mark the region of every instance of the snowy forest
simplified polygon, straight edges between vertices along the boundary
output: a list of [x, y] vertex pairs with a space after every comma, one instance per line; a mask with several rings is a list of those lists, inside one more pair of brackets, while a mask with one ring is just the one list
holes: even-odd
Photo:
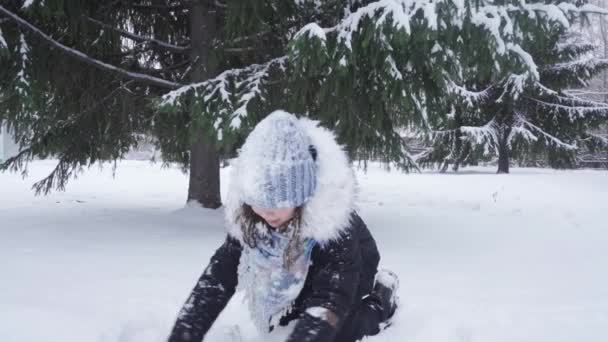
[[[327, 1], [199, 3], [196, 11], [190, 9], [196, 2], [168, 2], [95, 4], [79, 1], [9, 1], [1, 7], [2, 97], [0, 117], [21, 147], [19, 154], [6, 160], [1, 168], [26, 172], [28, 160], [50, 156], [58, 160], [55, 170], [34, 185], [38, 194], [64, 188], [69, 179], [91, 164], [122, 159], [128, 151], [147, 142], [159, 149], [161, 162], [178, 163], [191, 174], [188, 198], [211, 208], [219, 207], [219, 162], [231, 157], [253, 125], [272, 109], [280, 108], [308, 115], [337, 132], [353, 160], [385, 162], [407, 171], [428, 167], [445, 169], [494, 161], [499, 173], [508, 173], [510, 165], [570, 168], [581, 166], [606, 167], [605, 104], [606, 37], [602, 3], [499, 3], [479, 1], [427, 1], [401, 2]], [[204, 24], [214, 26], [198, 32], [191, 27]]]
[[[382, 265], [395, 270], [401, 280], [399, 308], [385, 330], [362, 341], [599, 341], [608, 338], [608, 279], [601, 270], [606, 268], [605, 194], [608, 185], [608, 0], [107, 0], [0, 0], [0, 258], [7, 260], [5, 292], [0, 294], [0, 341], [94, 341], [107, 342], [166, 341], [179, 309], [224, 237], [224, 215], [239, 156], [250, 134], [270, 113], [281, 109], [331, 132], [349, 160], [356, 179], [357, 210], [378, 243]], [[205, 341], [235, 342], [296, 341], [293, 324], [268, 336], [257, 333], [241, 306], [238, 291], [206, 336]]]

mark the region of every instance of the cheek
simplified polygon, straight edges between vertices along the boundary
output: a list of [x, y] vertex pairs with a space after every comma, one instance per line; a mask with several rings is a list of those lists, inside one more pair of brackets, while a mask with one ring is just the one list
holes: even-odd
[[284, 213], [283, 214], [281, 217], [284, 221], [287, 221], [293, 218], [295, 213], [296, 212], [293, 211]]

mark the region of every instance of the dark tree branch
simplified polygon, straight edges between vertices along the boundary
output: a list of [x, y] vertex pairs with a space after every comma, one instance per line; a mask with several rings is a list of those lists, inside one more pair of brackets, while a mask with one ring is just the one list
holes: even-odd
[[0, 171], [7, 171], [15, 172], [20, 171], [23, 177], [27, 176], [27, 163], [31, 160], [33, 152], [30, 146], [19, 151], [17, 155], [12, 156], [0, 164]]
[[223, 51], [227, 53], [236, 53], [236, 54], [245, 52], [249, 52], [258, 50], [258, 48], [254, 47], [243, 47], [239, 48], [224, 48], [224, 50]]
[[213, 47], [216, 48], [222, 48], [222, 47], [235, 45], [239, 43], [245, 42], [259, 38], [271, 33], [273, 33], [270, 31], [263, 31], [261, 32], [246, 36], [241, 36], [230, 39], [224, 40], [221, 41], [217, 40], [213, 42]]
[[96, 11], [96, 13], [105, 13], [116, 5], [122, 2], [122, 0], [113, 0], [107, 2], [100, 7], [99, 10]]
[[121, 91], [125, 91], [130, 93], [134, 93], [132, 91], [128, 89], [128, 85], [132, 84], [135, 80], [130, 80], [122, 84], [120, 84], [117, 88], [112, 91], [106, 96], [81, 112], [80, 112], [78, 116], [82, 116], [82, 115], [90, 112], [97, 108], [105, 102], [113, 97]]
[[180, 81], [183, 81], [185, 78], [191, 71], [193, 67], [198, 61], [200, 57], [201, 56], [197, 56], [190, 64], [184, 72], [180, 78]]
[[159, 71], [169, 71], [184, 68], [184, 67], [188, 67], [192, 63], [188, 60], [186, 60], [181, 62], [162, 68], [163, 69], [159, 69]]
[[167, 10], [171, 11], [187, 9], [190, 5], [190, 1], [182, 1], [181, 3], [175, 4], [164, 5], [154, 4], [130, 4], [131, 8], [142, 9], [164, 10], [163, 11]]
[[93, 58], [82, 52], [66, 46], [60, 43], [17, 15], [1, 6], [0, 7], [0, 13], [4, 14], [17, 23], [21, 27], [29, 31], [36, 36], [40, 38], [49, 45], [58, 49], [66, 54], [75, 58], [76, 59], [102, 70], [105, 70], [117, 74], [126, 78], [134, 80], [151, 85], [153, 85], [164, 88], [175, 89], [183, 85], [174, 82], [148, 75], [139, 73], [131, 72]]
[[175, 45], [155, 39], [151, 38], [144, 37], [121, 29], [116, 28], [110, 25], [90, 17], [86, 17], [87, 20], [104, 28], [112, 30], [118, 33], [123, 36], [138, 42], [145, 42], [151, 45], [155, 46], [169, 50], [173, 52], [182, 53], [186, 53], [190, 50], [190, 46], [179, 46]]
[[55, 188], [60, 191], [64, 191], [69, 178], [83, 171], [83, 167], [78, 165], [77, 162], [71, 160], [71, 158], [64, 154], [59, 160], [53, 171], [45, 178], [35, 183], [32, 188], [37, 196], [41, 194], [48, 195], [54, 187]]
[[[172, 11], [188, 9], [192, 5], [191, 1], [180, 1], [180, 3], [166, 5], [154, 4], [145, 4], [141, 3], [137, 4], [130, 4], [131, 8], [140, 9], [153, 10]], [[226, 3], [218, 0], [214, 0], [214, 4], [216, 7], [224, 9], [228, 7]]]

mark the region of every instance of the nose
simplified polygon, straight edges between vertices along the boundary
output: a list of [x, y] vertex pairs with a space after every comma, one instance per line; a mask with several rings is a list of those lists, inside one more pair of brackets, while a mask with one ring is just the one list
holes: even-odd
[[271, 209], [265, 209], [263, 210], [262, 211], [262, 216], [266, 219], [270, 218], [274, 218], [276, 215], [275, 211]]

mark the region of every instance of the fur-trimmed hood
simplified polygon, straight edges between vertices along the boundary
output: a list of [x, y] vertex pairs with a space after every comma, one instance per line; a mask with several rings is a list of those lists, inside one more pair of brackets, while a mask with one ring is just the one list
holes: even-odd
[[[317, 152], [316, 165], [316, 189], [314, 193], [304, 205], [302, 216], [302, 238], [311, 238], [322, 245], [340, 237], [342, 231], [349, 227], [352, 213], [355, 209], [357, 188], [354, 173], [349, 163], [347, 155], [337, 142], [333, 133], [327, 129], [318, 126], [318, 122], [302, 118], [297, 121], [309, 137]], [[242, 232], [238, 222], [238, 217], [244, 202], [241, 196], [243, 187], [241, 174], [247, 172], [248, 166], [243, 164], [239, 157], [233, 163], [227, 197], [225, 201], [225, 215], [228, 233], [243, 243]]]

